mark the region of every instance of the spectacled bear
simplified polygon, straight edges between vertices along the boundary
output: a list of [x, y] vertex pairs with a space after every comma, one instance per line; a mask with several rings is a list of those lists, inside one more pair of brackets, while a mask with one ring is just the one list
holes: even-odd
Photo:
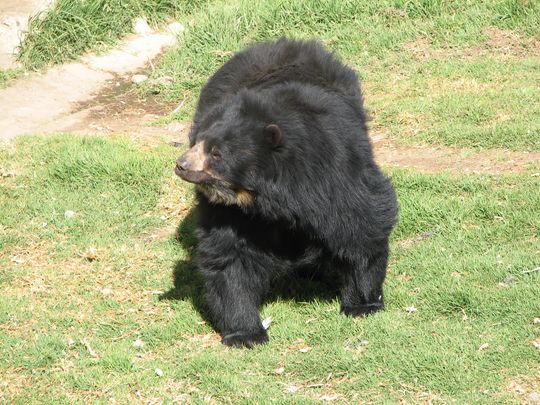
[[249, 347], [268, 341], [267, 332], [261, 323], [259, 308], [273, 278], [301, 267], [312, 266], [315, 270], [326, 264], [340, 282], [341, 312], [353, 316], [362, 316], [383, 309], [383, 288], [389, 251], [388, 239], [397, 217], [397, 201], [392, 185], [376, 165], [369, 140], [362, 97], [357, 75], [318, 42], [281, 39], [276, 41], [257, 44], [237, 53], [212, 76], [202, 90], [189, 139], [191, 148], [176, 161], [175, 173], [184, 180], [195, 184], [198, 203], [197, 248], [198, 268], [204, 279], [205, 296], [211, 318], [221, 333], [224, 345]]

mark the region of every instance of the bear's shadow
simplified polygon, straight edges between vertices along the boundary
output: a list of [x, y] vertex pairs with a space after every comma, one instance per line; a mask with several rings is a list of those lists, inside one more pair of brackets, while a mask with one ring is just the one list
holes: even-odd
[[[205, 321], [212, 324], [208, 314], [203, 295], [203, 278], [197, 270], [195, 253], [197, 240], [195, 235], [196, 221], [196, 208], [192, 208], [176, 229], [175, 242], [179, 244], [187, 254], [187, 258], [178, 260], [173, 267], [173, 288], [161, 295], [158, 300], [184, 300], [189, 299]], [[280, 300], [285, 300], [300, 303], [314, 301], [332, 301], [338, 296], [339, 292], [335, 278], [323, 270], [300, 269], [293, 273], [282, 276], [273, 280], [271, 288], [264, 303]]]

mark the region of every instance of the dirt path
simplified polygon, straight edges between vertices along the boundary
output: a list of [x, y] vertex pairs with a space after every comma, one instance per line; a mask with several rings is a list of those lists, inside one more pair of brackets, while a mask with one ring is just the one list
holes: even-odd
[[373, 133], [372, 137], [376, 159], [380, 164], [388, 166], [411, 168], [424, 172], [435, 172], [446, 171], [466, 174], [471, 173], [486, 173], [521, 172], [531, 168], [540, 167], [540, 152], [515, 152], [502, 149], [489, 149], [480, 151], [469, 149], [457, 149], [440, 146], [436, 147], [424, 145], [414, 146], [399, 145], [390, 140]]
[[17, 81], [0, 92], [0, 104], [2, 108], [0, 119], [0, 139], [8, 140], [18, 135], [29, 133], [43, 133], [64, 131], [68, 130], [85, 118], [92, 110], [88, 108], [82, 110], [80, 106], [97, 98], [111, 87], [120, 86], [125, 82], [131, 80], [132, 74], [145, 68], [149, 61], [157, 57], [165, 47], [174, 43], [176, 39], [175, 26], [170, 24], [170, 31], [159, 33], [151, 32], [149, 28], [145, 32], [128, 36], [117, 49], [100, 56], [90, 55], [83, 57], [81, 61], [51, 68], [44, 75], [36, 72]]

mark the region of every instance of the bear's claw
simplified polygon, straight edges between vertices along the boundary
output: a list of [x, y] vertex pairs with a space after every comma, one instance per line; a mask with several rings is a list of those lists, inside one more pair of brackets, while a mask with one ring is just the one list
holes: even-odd
[[341, 312], [348, 316], [359, 317], [363, 317], [384, 309], [384, 304], [380, 302], [375, 302], [377, 303], [372, 303], [355, 307], [342, 307]]
[[240, 348], [244, 347], [248, 348], [252, 348], [256, 345], [261, 344], [268, 342], [268, 335], [265, 329], [255, 332], [239, 331], [225, 335], [222, 339], [222, 343], [228, 346]]

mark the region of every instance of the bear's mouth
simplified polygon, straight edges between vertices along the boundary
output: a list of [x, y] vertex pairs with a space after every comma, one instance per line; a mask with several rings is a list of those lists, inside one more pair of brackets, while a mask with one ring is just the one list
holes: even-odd
[[175, 168], [175, 174], [184, 180], [191, 183], [195, 184], [199, 184], [211, 181], [214, 178], [210, 174], [205, 171], [197, 171], [187, 170], [183, 168], [177, 164]]

